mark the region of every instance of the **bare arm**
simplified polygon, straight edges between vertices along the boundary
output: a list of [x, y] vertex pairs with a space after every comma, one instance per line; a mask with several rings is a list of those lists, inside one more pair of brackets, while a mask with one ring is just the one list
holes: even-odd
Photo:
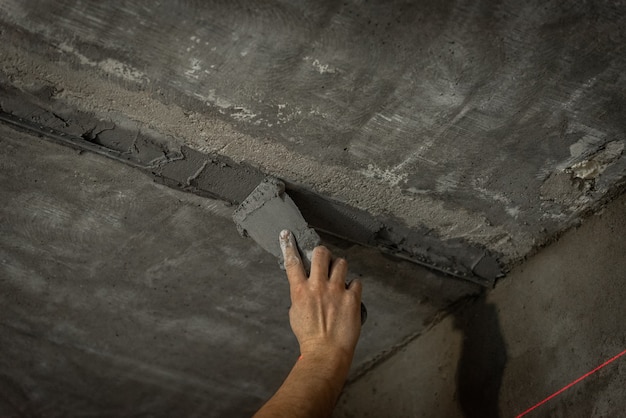
[[345, 282], [347, 274], [347, 262], [343, 259], [332, 260], [332, 254], [324, 247], [318, 247], [314, 250], [310, 275], [308, 279], [298, 253], [293, 235], [288, 231], [283, 231], [280, 237], [290, 289], [292, 305], [289, 314], [291, 327], [299, 343], [301, 355], [285, 381], [275, 394], [256, 414], [255, 418], [274, 417], [316, 418], [330, 416], [344, 384], [350, 367], [361, 328], [360, 315], [361, 285], [359, 281], [353, 281], [346, 290]]

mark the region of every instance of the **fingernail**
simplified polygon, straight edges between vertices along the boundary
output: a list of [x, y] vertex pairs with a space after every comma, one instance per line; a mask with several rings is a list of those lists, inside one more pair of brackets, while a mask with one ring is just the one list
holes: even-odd
[[282, 230], [280, 234], [279, 239], [281, 250], [284, 252], [286, 248], [292, 246], [292, 235], [290, 231], [288, 230]]

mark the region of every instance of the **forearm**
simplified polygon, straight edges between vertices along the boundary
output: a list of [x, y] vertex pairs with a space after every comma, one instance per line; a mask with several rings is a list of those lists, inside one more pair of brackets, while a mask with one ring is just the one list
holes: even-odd
[[276, 417], [311, 418], [326, 417], [330, 416], [341, 391], [349, 370], [352, 359], [352, 354], [336, 352], [336, 353], [324, 353], [309, 354], [302, 357], [297, 361], [286, 380], [276, 393], [255, 416], [255, 418]]

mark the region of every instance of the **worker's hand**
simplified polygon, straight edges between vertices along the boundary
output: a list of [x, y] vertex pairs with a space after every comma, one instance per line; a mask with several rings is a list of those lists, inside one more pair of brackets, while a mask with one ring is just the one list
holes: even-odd
[[314, 249], [311, 265], [311, 272], [308, 278], [299, 254], [293, 234], [286, 230], [280, 233], [280, 244], [282, 251], [291, 294], [290, 323], [293, 331], [300, 345], [301, 355], [305, 358], [309, 356], [339, 355], [346, 356], [351, 361], [361, 330], [360, 306], [362, 287], [359, 281], [354, 279], [346, 289], [346, 279], [348, 268], [346, 260], [341, 258], [333, 259], [331, 253], [326, 247], [320, 246]]

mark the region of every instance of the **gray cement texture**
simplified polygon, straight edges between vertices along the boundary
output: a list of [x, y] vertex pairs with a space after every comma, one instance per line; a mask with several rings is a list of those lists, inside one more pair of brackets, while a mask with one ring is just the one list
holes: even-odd
[[[380, 365], [346, 388], [335, 413], [335, 417], [501, 417], [515, 417], [626, 349], [626, 239], [626, 195], [622, 195], [598, 214], [586, 219], [580, 228], [570, 231], [515, 270], [492, 291], [461, 307]], [[626, 355], [600, 370], [528, 414], [528, 418], [548, 417], [591, 418], [623, 416], [626, 409]]]
[[[250, 416], [277, 388], [299, 354], [288, 323], [288, 285], [274, 258], [250, 240], [240, 237], [231, 218], [234, 207], [218, 200], [204, 198], [160, 185], [137, 170], [90, 152], [70, 149], [0, 124], [0, 383], [0, 417], [11, 417], [228, 416]], [[351, 376], [353, 380], [427, 328], [444, 309], [479, 291], [477, 285], [438, 276], [411, 263], [392, 260], [371, 249], [328, 238], [324, 239], [336, 254], [347, 257], [352, 277], [361, 277], [370, 318], [364, 327]]]
[[[388, 247], [409, 254], [443, 253], [448, 263], [455, 245], [459, 253], [477, 248], [495, 256], [506, 267], [518, 262], [564, 230], [576, 224], [585, 212], [596, 209], [626, 178], [624, 107], [626, 18], [624, 2], [544, 2], [448, 0], [431, 3], [394, 1], [351, 2], [313, 1], [243, 4], [239, 2], [166, 2], [145, 6], [132, 1], [88, 3], [66, 0], [47, 3], [11, 0], [0, 3], [0, 28], [4, 42], [0, 50], [0, 72], [6, 83], [47, 97], [72, 113], [58, 115], [67, 122], [77, 110], [90, 112], [117, 125], [128, 119], [203, 154], [214, 153], [300, 186], [309, 192], [371, 215], [382, 224], [381, 233], [395, 238]], [[135, 139], [92, 131], [103, 143], [129, 145]], [[458, 270], [471, 269], [480, 257], [468, 263], [461, 257]], [[494, 264], [487, 261], [479, 270], [492, 271]]]
[[[353, 380], [410, 341], [443, 336], [449, 344], [430, 345], [427, 360], [446, 357], [431, 387], [456, 388], [453, 353], [462, 353], [444, 327], [427, 328], [462, 297], [477, 293], [476, 287], [417, 267], [414, 263], [488, 284], [622, 192], [626, 179], [625, 126], [626, 4], [622, 1], [600, 2], [449, 0], [434, 2], [377, 1], [160, 2], [0, 1], [0, 112], [3, 119], [27, 126], [27, 135], [2, 128], [2, 180], [1, 371], [6, 415], [110, 415], [246, 415], [276, 388], [295, 355], [283, 303], [286, 289], [272, 257], [237, 235], [230, 219], [234, 204], [241, 202], [267, 174], [282, 179], [305, 218], [339, 254], [348, 257], [353, 273], [363, 277], [370, 316], [357, 353]], [[544, 352], [556, 358], [570, 328], [586, 321], [593, 288], [560, 275], [585, 271], [574, 259], [548, 287], [515, 272], [505, 283], [521, 282], [501, 311], [502, 333], [487, 298], [483, 311], [462, 310], [442, 323], [493, 342], [485, 351], [496, 358], [487, 389], [506, 398], [507, 383], [497, 389], [501, 367], [525, 369]], [[541, 340], [551, 328], [528, 340], [528, 364], [514, 348], [533, 321], [520, 319], [518, 304], [540, 301], [561, 341]], [[564, 295], [581, 303], [587, 310], [555, 311]], [[597, 311], [602, 318], [620, 307], [608, 293]], [[603, 355], [587, 347], [573, 352], [589, 353], [588, 363]], [[447, 391], [440, 389], [442, 402], [454, 409]], [[34, 136], [57, 140], [68, 148], [36, 140]], [[503, 357], [502, 344], [513, 347]], [[598, 411], [612, 408], [609, 400]]]

